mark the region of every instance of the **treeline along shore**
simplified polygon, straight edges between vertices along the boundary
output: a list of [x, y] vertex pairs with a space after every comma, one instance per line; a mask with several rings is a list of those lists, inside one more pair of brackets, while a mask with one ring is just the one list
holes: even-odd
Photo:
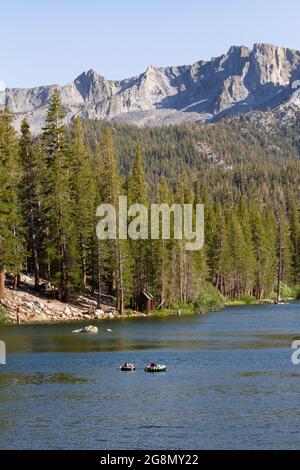
[[[300, 283], [300, 222], [299, 199], [300, 177], [298, 141], [299, 128], [273, 137], [242, 117], [229, 124], [223, 123], [207, 126], [187, 125], [139, 130], [135, 127], [103, 122], [82, 121], [76, 117], [71, 125], [64, 125], [64, 112], [58, 92], [54, 92], [50, 100], [46, 123], [41, 135], [33, 137], [26, 119], [22, 123], [20, 135], [14, 130], [12, 113], [6, 108], [0, 112], [0, 287], [1, 313], [3, 318], [8, 289], [18, 292], [22, 275], [31, 275], [34, 280], [34, 288], [39, 294], [45, 281], [52, 286], [56, 301], [69, 304], [74, 296], [92, 295], [99, 310], [104, 294], [114, 297], [114, 307], [121, 317], [136, 311], [155, 311], [163, 315], [169, 312], [192, 313], [216, 309], [228, 302], [259, 302], [297, 296]], [[148, 206], [152, 203], [205, 205], [205, 244], [202, 250], [186, 251], [185, 240], [177, 240], [171, 232], [170, 240], [98, 240], [96, 233], [97, 220], [96, 209], [103, 202], [118, 207], [119, 196], [127, 196], [129, 205], [136, 203]], [[274, 140], [285, 144], [286, 150], [274, 144]]]

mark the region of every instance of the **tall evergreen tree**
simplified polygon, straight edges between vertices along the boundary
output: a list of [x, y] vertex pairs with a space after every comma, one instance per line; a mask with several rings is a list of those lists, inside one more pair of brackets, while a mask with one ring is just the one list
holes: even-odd
[[16, 280], [20, 273], [24, 256], [24, 245], [20, 204], [19, 191], [18, 187], [21, 175], [18, 160], [18, 145], [17, 136], [12, 124], [12, 115], [6, 107], [0, 114], [0, 299], [3, 299], [5, 294], [5, 272], [9, 270], [13, 271]]
[[47, 161], [47, 168], [44, 203], [44, 209], [46, 217], [46, 229], [49, 240], [49, 255], [51, 270], [51, 275], [59, 289], [59, 299], [65, 302], [69, 301], [75, 273], [75, 267], [76, 233], [74, 228], [73, 211], [73, 206], [71, 196], [69, 158], [68, 148], [65, 139], [65, 131], [63, 123], [63, 114], [60, 97], [56, 90], [51, 98], [43, 136]]
[[289, 223], [284, 209], [282, 206], [278, 208], [277, 217], [277, 255], [278, 259], [277, 264], [277, 301], [280, 302], [281, 300], [281, 284], [288, 284], [292, 283], [292, 249], [290, 228]]
[[71, 139], [69, 147], [69, 154], [70, 166], [72, 171], [71, 190], [74, 212], [75, 228], [79, 245], [78, 249], [80, 261], [80, 276], [79, 285], [84, 288], [88, 287], [88, 282], [91, 283], [92, 279], [94, 248], [96, 228], [96, 182], [94, 177], [92, 160], [90, 151], [85, 147], [82, 124], [80, 118], [76, 118], [71, 129]]
[[[117, 219], [119, 214], [118, 210], [119, 204], [119, 198], [121, 189], [116, 152], [115, 150], [111, 133], [106, 129], [101, 140], [100, 144], [102, 160], [102, 169], [101, 200], [105, 203], [112, 204], [116, 211]], [[121, 315], [124, 315], [125, 309], [125, 297], [124, 274], [124, 261], [123, 244], [120, 240], [118, 231], [117, 229], [116, 238], [109, 243], [109, 249], [107, 253], [111, 270], [111, 287], [116, 295], [116, 305], [118, 310]], [[99, 251], [101, 245], [99, 241]]]
[[20, 152], [20, 160], [22, 167], [22, 182], [21, 186], [24, 218], [26, 220], [27, 230], [28, 244], [29, 260], [28, 265], [29, 271], [34, 273], [35, 281], [35, 286], [38, 287], [40, 280], [40, 248], [39, 244], [41, 235], [40, 190], [39, 184], [41, 176], [41, 165], [39, 161], [40, 156], [33, 144], [30, 132], [30, 126], [25, 118], [21, 125]]
[[[149, 288], [147, 272], [149, 267], [147, 263], [149, 255], [149, 247], [151, 252], [151, 245], [147, 241], [140, 238], [137, 240], [130, 240], [131, 252], [134, 261], [133, 268], [133, 277], [134, 281], [133, 290], [133, 309], [139, 309], [139, 297], [142, 291]], [[130, 206], [134, 204], [141, 204], [148, 207], [148, 200], [146, 184], [142, 160], [142, 151], [140, 146], [138, 145], [135, 152], [135, 158], [132, 171], [127, 180], [128, 192], [128, 205]]]
[[291, 238], [291, 247], [292, 251], [291, 256], [292, 281], [294, 286], [298, 285], [300, 282], [300, 213], [299, 204], [294, 194], [288, 194], [288, 198], [287, 207]]

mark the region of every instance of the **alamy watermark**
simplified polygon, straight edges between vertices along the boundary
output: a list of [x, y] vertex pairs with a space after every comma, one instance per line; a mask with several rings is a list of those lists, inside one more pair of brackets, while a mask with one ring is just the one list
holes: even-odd
[[6, 363], [6, 346], [4, 342], [0, 340], [0, 365], [5, 365]]
[[297, 340], [293, 342], [291, 347], [295, 350], [292, 355], [291, 358], [291, 362], [292, 360], [293, 365], [300, 365], [300, 340]]
[[172, 239], [185, 241], [185, 249], [189, 251], [193, 251], [202, 249], [204, 245], [204, 204], [194, 204], [174, 204], [170, 206], [167, 204], [152, 204], [148, 207], [142, 204], [134, 204], [128, 207], [128, 198], [120, 195], [117, 209], [111, 204], [101, 204], [97, 209], [97, 216], [100, 220], [97, 226], [97, 235], [100, 240], [114, 240], [118, 238], [125, 241], [129, 238], [133, 240], [168, 240]]

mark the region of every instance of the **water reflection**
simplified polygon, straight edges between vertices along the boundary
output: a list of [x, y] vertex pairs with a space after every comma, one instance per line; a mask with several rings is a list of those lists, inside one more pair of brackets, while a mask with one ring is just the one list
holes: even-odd
[[[300, 414], [298, 410], [300, 387], [300, 370], [291, 363], [291, 342], [299, 337], [299, 304], [291, 304], [280, 309], [274, 306], [227, 309], [221, 312], [201, 317], [123, 321], [99, 323], [100, 335], [73, 335], [74, 324], [5, 326], [0, 329], [0, 338], [6, 341], [8, 352], [8, 364], [0, 368], [0, 449], [156, 449], [267, 448], [299, 448], [300, 440], [298, 432]], [[144, 365], [151, 361], [168, 364], [167, 374], [153, 376], [144, 372]], [[136, 373], [121, 373], [118, 366], [125, 361], [136, 363]], [[108, 334], [105, 328], [110, 328], [114, 331]]]
[[[300, 335], [294, 326], [299, 317], [299, 304], [290, 304], [288, 311], [286, 306], [283, 314], [279, 316], [279, 310], [272, 306], [227, 309], [222, 312], [207, 316], [170, 319], [144, 319], [101, 323], [97, 324], [100, 330], [99, 335], [72, 334], [73, 324], [30, 325], [10, 326], [0, 327], [0, 335], [7, 345], [8, 354], [16, 353], [45, 352], [104, 352], [165, 349], [174, 350], [181, 350], [252, 349], [261, 349], [287, 347], [295, 340], [300, 339]], [[111, 328], [113, 332], [107, 333], [106, 328]], [[261, 310], [265, 313], [262, 319]], [[242, 314], [238, 315], [239, 310]]]
[[0, 389], [8, 385], [30, 385], [53, 384], [79, 384], [88, 383], [90, 380], [76, 376], [71, 374], [61, 373], [46, 374], [40, 373], [27, 374], [23, 373], [12, 372], [10, 373], [2, 373], [0, 376]]

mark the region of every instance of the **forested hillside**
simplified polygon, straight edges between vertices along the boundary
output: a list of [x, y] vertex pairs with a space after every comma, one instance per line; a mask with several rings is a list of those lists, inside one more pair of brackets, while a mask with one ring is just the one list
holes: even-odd
[[292, 286], [299, 284], [300, 262], [299, 202], [300, 188], [300, 142], [300, 121], [289, 127], [281, 126], [279, 122], [255, 122], [251, 116], [241, 116], [230, 121], [226, 120], [218, 124], [197, 126], [189, 124], [175, 126], [139, 129], [135, 127], [91, 121], [83, 121], [86, 142], [92, 149], [99, 140], [104, 128], [109, 128], [113, 135], [122, 174], [126, 175], [130, 170], [134, 156], [135, 144], [140, 144], [143, 150], [145, 173], [151, 200], [156, 200], [157, 189], [162, 178], [166, 178], [171, 192], [176, 193], [179, 184], [186, 184], [191, 194], [205, 204], [206, 222], [205, 264], [208, 273], [208, 279], [225, 295], [232, 299], [247, 295], [254, 295], [258, 300], [268, 296], [277, 288], [278, 278], [285, 284]]
[[[300, 123], [290, 128], [255, 123], [245, 116], [216, 124], [201, 126], [189, 124], [159, 128], [144, 128], [97, 121], [82, 121], [78, 118], [66, 129], [63, 124], [63, 111], [58, 93], [54, 93], [50, 103], [46, 124], [42, 134], [33, 140], [28, 123], [24, 119], [20, 136], [13, 130], [11, 113], [6, 108], [0, 116], [0, 298], [4, 297], [5, 273], [14, 273], [16, 289], [20, 272], [33, 273], [38, 289], [42, 279], [47, 279], [56, 286], [59, 299], [68, 302], [72, 292], [91, 290], [100, 296], [104, 292], [115, 295], [118, 309], [122, 315], [126, 308], [139, 309], [138, 300], [140, 292], [146, 290], [153, 294], [157, 306], [176, 307], [187, 305], [213, 307], [221, 294], [231, 300], [253, 296], [258, 300], [269, 298], [274, 292], [300, 286], [300, 214], [299, 210], [300, 172]], [[205, 203], [205, 246], [203, 251], [187, 252], [184, 248], [184, 241], [172, 239], [167, 241], [125, 240], [99, 241], [96, 236], [96, 208], [102, 202], [117, 204], [119, 195], [127, 195], [130, 203]]]

